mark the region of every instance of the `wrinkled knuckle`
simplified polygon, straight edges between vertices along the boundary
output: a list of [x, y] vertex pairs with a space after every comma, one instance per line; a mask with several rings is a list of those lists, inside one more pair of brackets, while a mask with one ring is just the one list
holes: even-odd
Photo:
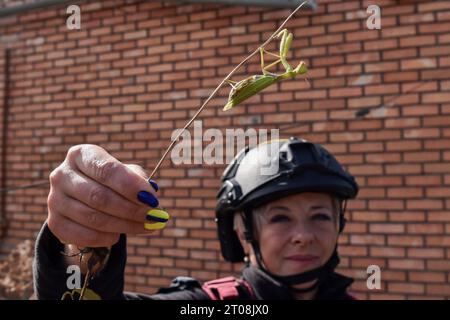
[[83, 145], [77, 145], [70, 147], [67, 153], [66, 158], [66, 159], [70, 159], [72, 160], [76, 158], [81, 155], [81, 150], [82, 152]]
[[51, 211], [55, 210], [55, 205], [57, 202], [55, 194], [51, 189], [50, 191], [47, 198], [47, 207], [50, 212], [53, 212]]
[[64, 172], [61, 167], [62, 166], [59, 166], [50, 173], [49, 178], [49, 179], [51, 186], [55, 186], [60, 185], [63, 179], [64, 173]]
[[93, 187], [90, 191], [89, 193], [88, 200], [91, 206], [95, 207], [96, 208], [102, 208], [107, 204], [108, 198], [106, 193], [103, 187]]
[[117, 167], [117, 165], [115, 162], [108, 160], [95, 160], [93, 164], [94, 165], [95, 175], [97, 178], [99, 182], [107, 182], [108, 180], [113, 174]]

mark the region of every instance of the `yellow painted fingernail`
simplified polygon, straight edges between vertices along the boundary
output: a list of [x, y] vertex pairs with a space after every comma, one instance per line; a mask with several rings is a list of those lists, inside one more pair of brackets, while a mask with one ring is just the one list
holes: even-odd
[[158, 222], [154, 223], [145, 223], [144, 225], [145, 229], [150, 230], [156, 230], [163, 229], [166, 225], [166, 223], [161, 222]]
[[166, 212], [160, 209], [152, 209], [147, 212], [147, 214], [146, 219], [150, 221], [166, 223], [170, 218], [169, 214]]

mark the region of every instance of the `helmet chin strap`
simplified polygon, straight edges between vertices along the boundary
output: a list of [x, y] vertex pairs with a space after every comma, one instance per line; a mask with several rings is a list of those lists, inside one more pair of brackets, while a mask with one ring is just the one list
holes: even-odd
[[[339, 258], [337, 252], [337, 243], [333, 253], [329, 260], [323, 265], [317, 268], [305, 272], [287, 276], [281, 276], [273, 274], [267, 270], [264, 264], [259, 244], [253, 236], [252, 217], [250, 210], [244, 210], [243, 219], [245, 229], [244, 234], [246, 241], [250, 243], [255, 254], [256, 260], [259, 268], [271, 277], [283, 284], [287, 286], [293, 291], [297, 293], [301, 293], [308, 292], [318, 287], [324, 280], [327, 275], [334, 271], [339, 263]], [[310, 287], [298, 289], [292, 286], [310, 282], [316, 280]]]

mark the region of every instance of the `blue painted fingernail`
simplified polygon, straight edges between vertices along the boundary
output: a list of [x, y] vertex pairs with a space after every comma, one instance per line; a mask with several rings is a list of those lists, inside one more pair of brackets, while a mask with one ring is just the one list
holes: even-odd
[[149, 182], [154, 189], [156, 193], [157, 192], [159, 188], [157, 184], [154, 180], [149, 180]]
[[146, 204], [152, 207], [157, 207], [159, 204], [159, 202], [155, 196], [150, 193], [146, 191], [140, 191], [137, 196], [138, 200], [145, 204]]

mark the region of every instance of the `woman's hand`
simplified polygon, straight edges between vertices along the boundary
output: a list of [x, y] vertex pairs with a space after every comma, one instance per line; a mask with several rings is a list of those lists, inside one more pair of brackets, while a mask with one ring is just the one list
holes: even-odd
[[[146, 218], [148, 210], [159, 205], [155, 195], [156, 191], [147, 180], [145, 171], [139, 166], [123, 164], [109, 154], [100, 146], [84, 144], [71, 147], [67, 153], [65, 161], [50, 173], [50, 190], [47, 201], [48, 207], [48, 226], [54, 235], [64, 244], [70, 244], [80, 247], [110, 247], [118, 241], [121, 233], [130, 234], [141, 234], [152, 232], [144, 229], [144, 224], [149, 222]], [[153, 186], [157, 189], [157, 185], [152, 182]]]

